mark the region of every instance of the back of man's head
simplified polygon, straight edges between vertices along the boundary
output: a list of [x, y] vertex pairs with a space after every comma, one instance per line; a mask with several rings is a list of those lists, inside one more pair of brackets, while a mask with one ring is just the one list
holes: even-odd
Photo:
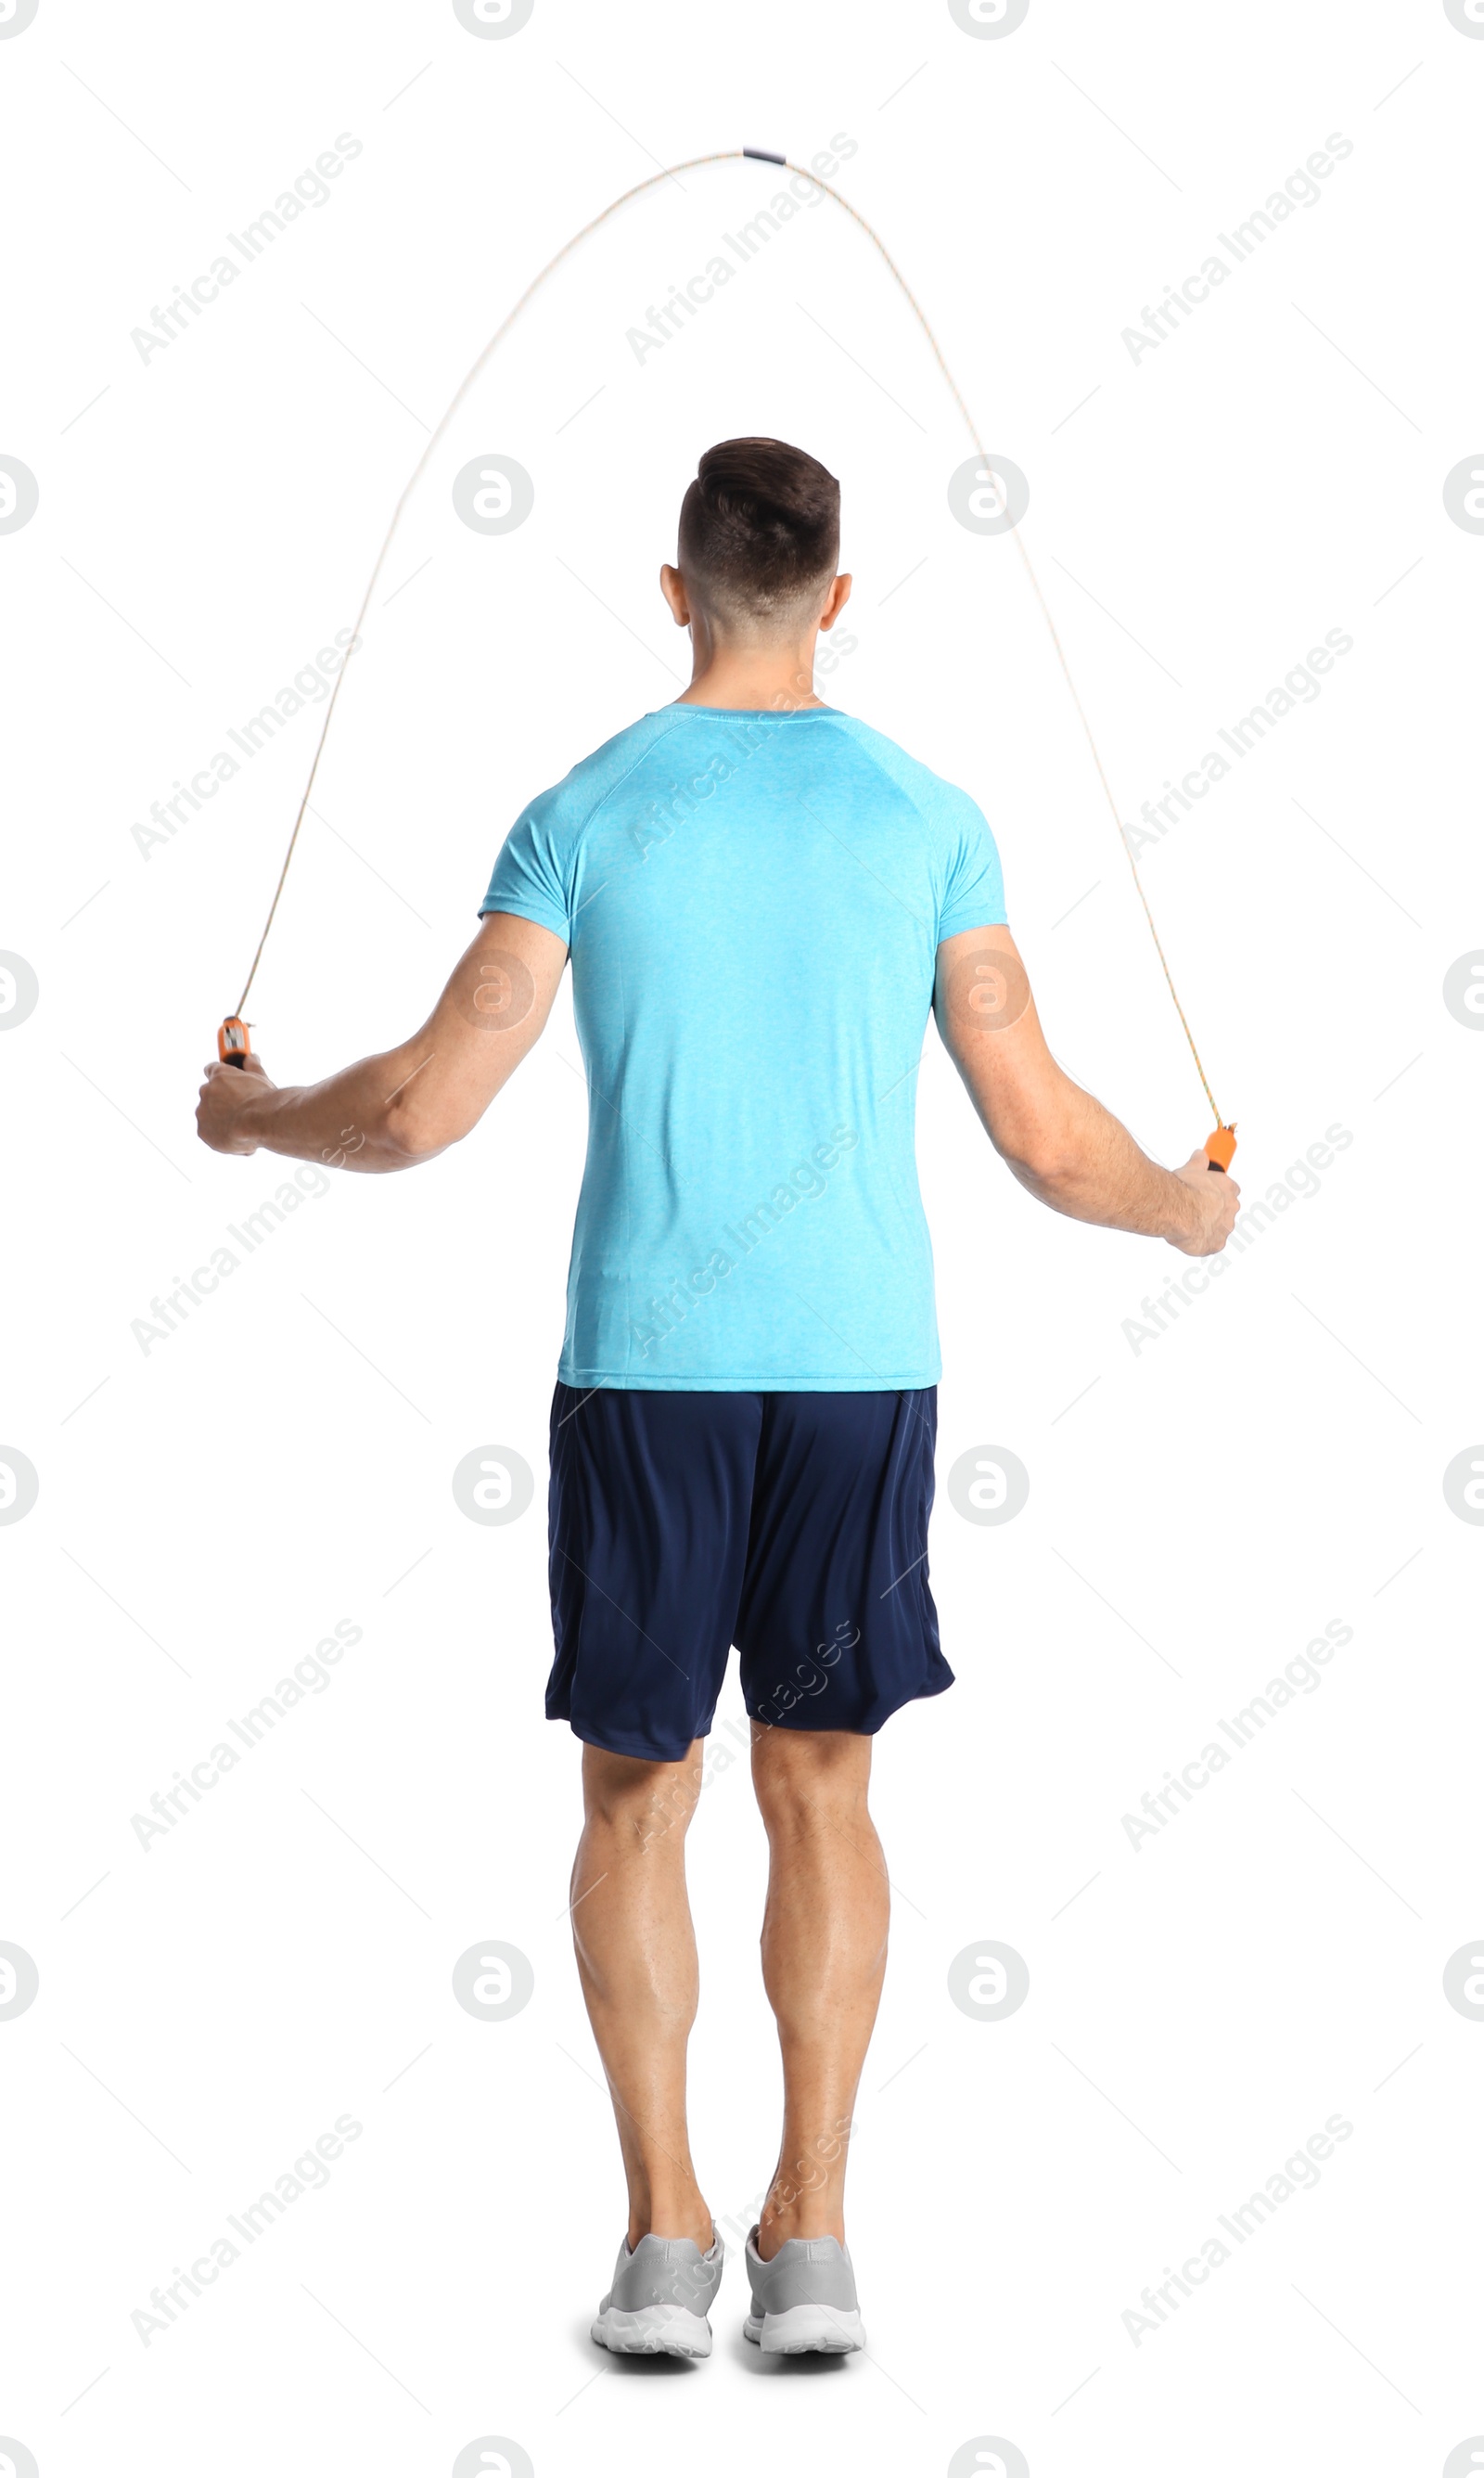
[[768, 438], [742, 438], [719, 443], [705, 451], [680, 508], [678, 557], [687, 587], [722, 628], [745, 635], [791, 636], [813, 623], [838, 568], [840, 541], [840, 485], [827, 468], [801, 449]]

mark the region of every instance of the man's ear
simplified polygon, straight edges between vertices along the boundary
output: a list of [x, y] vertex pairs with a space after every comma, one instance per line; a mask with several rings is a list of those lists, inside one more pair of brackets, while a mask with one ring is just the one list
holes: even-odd
[[836, 576], [817, 624], [821, 632], [828, 631], [835, 623], [850, 596], [854, 578], [848, 573], [843, 573]]
[[669, 564], [663, 564], [660, 572], [660, 584], [662, 593], [670, 610], [676, 625], [686, 627], [691, 624], [692, 615], [683, 578], [679, 569]]

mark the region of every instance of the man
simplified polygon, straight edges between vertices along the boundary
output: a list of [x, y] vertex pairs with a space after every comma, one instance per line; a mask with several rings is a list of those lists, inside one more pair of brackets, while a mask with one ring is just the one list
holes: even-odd
[[208, 1145], [392, 1172], [430, 1158], [468, 1133], [542, 1031], [567, 957], [590, 1087], [590, 1131], [551, 1427], [550, 1578], [556, 1653], [545, 1707], [582, 1738], [585, 1816], [570, 1894], [578, 1969], [614, 2100], [629, 2196], [629, 2228], [592, 2335], [611, 2349], [705, 2356], [723, 2253], [688, 2150], [684, 2066], [698, 1987], [683, 1851], [716, 1700], [735, 1642], [771, 1862], [761, 1955], [782, 2049], [786, 2110], [777, 2169], [745, 2252], [753, 2298], [744, 2332], [767, 2351], [854, 2350], [865, 2340], [842, 2212], [851, 2111], [885, 1972], [888, 1884], [867, 1800], [872, 1735], [901, 1705], [950, 1686], [926, 1574], [939, 1357], [930, 1252], [913, 1153], [915, 1077], [930, 1008], [992, 1143], [1025, 1187], [1058, 1211], [1206, 1255], [1225, 1244], [1239, 1191], [1197, 1153], [1177, 1173], [1160, 1168], [1050, 1057], [1006, 918], [996, 847], [974, 801], [813, 692], [816, 642], [844, 609], [837, 482], [812, 456], [769, 439], [738, 439], [709, 450], [682, 502], [677, 561], [659, 579], [676, 624], [691, 630], [694, 675], [679, 700], [634, 722], [525, 810], [499, 853], [477, 934], [426, 1024], [409, 1042], [309, 1088], [275, 1089], [259, 1064], [208, 1068], [197, 1122]]

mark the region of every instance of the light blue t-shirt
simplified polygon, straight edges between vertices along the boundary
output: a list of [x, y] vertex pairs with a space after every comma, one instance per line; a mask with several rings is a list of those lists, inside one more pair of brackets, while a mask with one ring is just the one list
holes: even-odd
[[980, 808], [868, 725], [827, 707], [768, 714], [676, 703], [640, 719], [528, 806], [503, 845], [483, 907], [541, 922], [569, 944], [576, 1023], [590, 1084], [590, 1134], [571, 1257], [561, 1378], [571, 1385], [669, 1390], [876, 1390], [928, 1386], [941, 1373], [930, 1243], [918, 1191], [914, 1136], [916, 1088], [940, 940], [1006, 919], [999, 858]]

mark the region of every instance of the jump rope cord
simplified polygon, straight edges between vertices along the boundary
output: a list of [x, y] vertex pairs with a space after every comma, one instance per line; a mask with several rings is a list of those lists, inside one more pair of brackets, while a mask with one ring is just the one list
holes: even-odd
[[[742, 160], [753, 150], [733, 148], [696, 158], [655, 173], [622, 193], [572, 236], [531, 282], [472, 364], [426, 444], [395, 506], [350, 634], [355, 645], [404, 510], [464, 401], [492, 354], [543, 283], [582, 242], [628, 203], [667, 179], [718, 163]], [[1128, 844], [1107, 772], [1051, 613], [1018, 523], [1012, 528], [1024, 570], [1043, 616], [1110, 810], [1177, 1014], [1214, 1117], [1220, 1125], [1220, 1114], [1170, 973], [1134, 854]], [[785, 159], [760, 154], [756, 159], [773, 163], [823, 191], [857, 224], [875, 248], [913, 312], [958, 408], [979, 460], [994, 470], [968, 406], [920, 304], [873, 226], [847, 198], [817, 175]], [[235, 1014], [240, 1017], [260, 963], [308, 807], [349, 658], [335, 680], [272, 902]]]

